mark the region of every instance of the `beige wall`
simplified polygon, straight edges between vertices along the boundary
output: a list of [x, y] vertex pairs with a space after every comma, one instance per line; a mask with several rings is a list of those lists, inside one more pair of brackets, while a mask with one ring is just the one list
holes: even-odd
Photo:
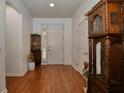
[[88, 53], [88, 20], [86, 16], [84, 15], [99, 1], [101, 0], [83, 0], [82, 3], [74, 15], [72, 19], [72, 64], [75, 69], [82, 74], [83, 64], [84, 60], [85, 61], [89, 62]]

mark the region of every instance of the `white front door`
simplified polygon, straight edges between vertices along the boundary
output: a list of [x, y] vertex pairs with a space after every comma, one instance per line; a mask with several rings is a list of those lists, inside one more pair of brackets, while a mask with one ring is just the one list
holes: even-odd
[[54, 25], [48, 25], [48, 49], [47, 47], [48, 51], [48, 64], [64, 64], [64, 25], [62, 25], [58, 24], [60, 25], [56, 24]]

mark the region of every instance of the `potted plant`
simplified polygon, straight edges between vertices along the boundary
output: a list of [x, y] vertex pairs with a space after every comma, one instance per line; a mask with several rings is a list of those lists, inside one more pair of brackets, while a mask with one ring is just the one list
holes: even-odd
[[35, 68], [34, 56], [32, 52], [30, 52], [30, 54], [28, 56], [28, 60], [29, 64], [28, 62], [28, 67], [29, 71], [33, 71]]
[[88, 80], [89, 72], [89, 63], [88, 62], [84, 62], [83, 67], [83, 75], [84, 87], [84, 92], [87, 93]]

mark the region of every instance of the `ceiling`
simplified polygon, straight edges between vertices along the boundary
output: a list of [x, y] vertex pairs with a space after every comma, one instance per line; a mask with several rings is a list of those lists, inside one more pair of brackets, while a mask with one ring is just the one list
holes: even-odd
[[54, 0], [55, 7], [51, 8], [50, 6], [49, 8], [50, 0], [22, 0], [24, 4], [27, 8], [31, 14], [33, 18], [71, 18], [79, 6], [82, 1], [83, 0]]

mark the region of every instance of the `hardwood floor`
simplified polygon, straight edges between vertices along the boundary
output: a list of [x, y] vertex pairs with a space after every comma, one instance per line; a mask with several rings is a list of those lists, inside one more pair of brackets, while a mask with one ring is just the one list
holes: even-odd
[[54, 66], [44, 66], [36, 68], [36, 70], [32, 72], [28, 72], [24, 77], [7, 77], [7, 85], [8, 93], [84, 93], [83, 90], [83, 79], [80, 74], [77, 73], [71, 66], [67, 66], [61, 65], [57, 66], [53, 65]]

